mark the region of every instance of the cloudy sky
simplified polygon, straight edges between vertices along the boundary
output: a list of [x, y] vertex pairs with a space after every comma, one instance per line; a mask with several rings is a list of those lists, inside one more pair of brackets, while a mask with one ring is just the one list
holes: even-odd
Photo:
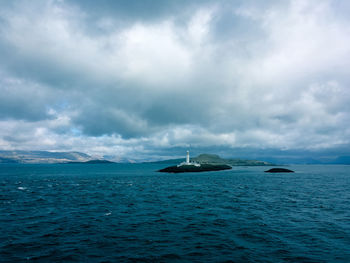
[[345, 149], [350, 145], [350, 2], [346, 0], [327, 0], [263, 1], [257, 0], [187, 1], [183, 0], [101, 1], [58, 0], [16, 1], [0, 0], [0, 149], [79, 151], [95, 155], [108, 155], [117, 158], [165, 158], [191, 148], [194, 152], [217, 151], [227, 156], [235, 156], [235, 149], [319, 151]]

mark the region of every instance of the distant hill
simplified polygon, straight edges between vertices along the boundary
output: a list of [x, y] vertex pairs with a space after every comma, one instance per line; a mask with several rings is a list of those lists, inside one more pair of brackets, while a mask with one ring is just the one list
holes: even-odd
[[111, 161], [105, 160], [101, 160], [97, 159], [95, 160], [91, 160], [83, 162], [79, 162], [73, 161], [75, 162], [68, 162], [64, 164], [109, 164], [116, 163]]
[[0, 157], [0, 163], [18, 163], [18, 161], [10, 158]]
[[75, 152], [59, 152], [37, 151], [0, 151], [0, 163], [60, 163], [76, 161], [77, 162], [82, 162], [89, 161], [93, 158], [85, 153]]
[[[230, 159], [225, 159], [220, 157], [220, 156], [213, 154], [201, 154], [198, 156], [190, 159], [193, 161], [202, 164], [222, 165], [239, 166], [269, 166], [273, 165], [272, 163], [256, 160], [252, 160]], [[180, 159], [173, 159], [155, 162], [153, 163], [166, 164], [176, 164], [180, 163], [184, 161], [184, 158]]]
[[350, 156], [341, 156], [337, 157], [334, 161], [335, 164], [345, 164], [349, 165], [350, 163]]
[[[254, 158], [266, 160], [265, 161], [255, 160], [250, 160], [248, 155], [245, 159], [232, 158], [226, 159], [214, 154], [201, 154], [197, 157], [191, 158], [191, 160], [202, 164], [226, 164], [232, 166], [267, 166], [275, 164], [345, 164], [350, 165], [350, 155], [311, 155], [312, 157], [298, 153], [294, 153], [289, 155], [277, 154], [271, 154], [270, 156], [268, 152], [264, 155], [255, 155], [258, 156]], [[94, 162], [94, 158], [87, 154], [79, 152], [62, 152], [40, 151], [26, 151], [20, 150], [8, 151], [0, 150], [0, 163], [61, 163], [76, 162], [81, 163], [89, 161]], [[99, 162], [106, 160], [110, 160], [119, 163], [125, 163], [136, 162], [131, 160], [122, 158], [115, 158], [115, 156], [104, 156], [104, 160], [96, 160]], [[184, 161], [185, 158], [179, 158], [175, 159], [171, 159], [153, 162], [151, 163], [168, 164], [178, 164]]]
[[231, 159], [226, 159], [222, 158], [217, 155], [213, 154], [200, 154], [199, 156], [191, 159], [193, 161], [197, 162], [201, 164], [224, 164], [234, 166], [269, 166], [273, 165], [273, 164], [263, 161], [255, 160], [251, 160]]
[[265, 156], [261, 158], [263, 158], [267, 161], [280, 164], [303, 164], [322, 165], [331, 164], [346, 165], [350, 165], [350, 156], [311, 156], [313, 157], [299, 155], [301, 156], [277, 156], [267, 157]]
[[146, 163], [150, 163], [165, 164], [178, 164], [184, 161], [184, 158], [180, 158], [176, 159], [170, 159], [159, 161], [143, 162]]

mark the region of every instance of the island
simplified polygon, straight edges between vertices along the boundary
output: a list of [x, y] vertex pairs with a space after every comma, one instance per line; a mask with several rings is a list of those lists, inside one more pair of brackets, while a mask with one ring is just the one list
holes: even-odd
[[[203, 154], [198, 155], [197, 157], [191, 158], [191, 162], [193, 162], [201, 164], [213, 164], [218, 165], [225, 164], [231, 166], [274, 166], [276, 165], [265, 161], [255, 160], [247, 160], [235, 158], [236, 159], [226, 159], [214, 154], [203, 153]], [[150, 163], [161, 164], [170, 164], [174, 165], [179, 163], [184, 159], [167, 159], [169, 160], [155, 161], [154, 161]]]
[[228, 165], [220, 165], [202, 164], [204, 165], [196, 166], [187, 165], [177, 166], [172, 166], [159, 170], [159, 172], [173, 173], [177, 173], [196, 172], [217, 171], [223, 170], [227, 170], [232, 169], [232, 167]]
[[274, 168], [270, 169], [263, 172], [270, 173], [294, 173], [294, 171], [284, 168]]
[[201, 163], [193, 161], [190, 161], [189, 155], [189, 151], [187, 151], [186, 159], [185, 162], [183, 162], [175, 166], [166, 167], [166, 168], [158, 170], [160, 171], [158, 172], [175, 173], [198, 172], [216, 171], [233, 169], [230, 165], [229, 165], [221, 163], [219, 164]]

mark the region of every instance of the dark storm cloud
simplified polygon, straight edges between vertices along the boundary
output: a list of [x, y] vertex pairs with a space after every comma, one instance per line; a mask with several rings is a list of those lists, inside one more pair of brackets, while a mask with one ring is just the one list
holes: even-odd
[[275, 4], [279, 2], [275, 0], [263, 1], [239, 0], [223, 0], [219, 1], [215, 0], [204, 0], [200, 1], [194, 0], [170, 0], [166, 1], [160, 0], [152, 0], [136, 1], [120, 0], [116, 1], [112, 0], [102, 0], [97, 2], [92, 0], [74, 0], [69, 3], [73, 3], [81, 8], [90, 14], [96, 14], [99, 16], [104, 15], [119, 15], [125, 18], [136, 20], [148, 20], [163, 19], [169, 16], [176, 16], [186, 11], [183, 10], [191, 10], [193, 11], [197, 8], [218, 4], [226, 8], [242, 5], [249, 6], [253, 6], [257, 9], [265, 8], [273, 3]]
[[[21, 141], [23, 147], [66, 149], [72, 148], [101, 154], [119, 151], [122, 155], [131, 152], [146, 153], [171, 149], [189, 147], [221, 150], [238, 147], [267, 148], [325, 148], [348, 144], [350, 132], [349, 83], [348, 71], [350, 58], [348, 4], [337, 1], [189, 1], [0, 1], [0, 54], [1, 58], [0, 103], [0, 147], [9, 149], [18, 147], [17, 141]], [[18, 140], [12, 138], [15, 129]], [[36, 146], [33, 139], [42, 143]]]
[[[199, 5], [198, 1], [188, 1], [184, 0], [172, 1], [148, 0], [142, 1], [136, 1], [120, 0], [116, 1], [106, 0], [102, 0], [98, 2], [91, 0], [84, 1], [76, 0], [71, 1], [81, 8], [86, 12], [93, 15], [98, 17], [103, 16], [116, 16], [120, 19], [137, 20], [157, 20], [162, 19], [170, 15], [175, 15], [184, 10], [192, 8]], [[202, 1], [200, 4], [204, 4], [208, 3], [215, 2], [211, 0]]]
[[[50, 96], [46, 92], [45, 88], [31, 82], [25, 81], [20, 81], [14, 78], [7, 77], [5, 73], [0, 71], [0, 89], [1, 93], [0, 100], [0, 119], [13, 119], [35, 121], [50, 118], [48, 111], [49, 107], [51, 107], [52, 100], [49, 100]], [[25, 89], [22, 87], [25, 86]]]

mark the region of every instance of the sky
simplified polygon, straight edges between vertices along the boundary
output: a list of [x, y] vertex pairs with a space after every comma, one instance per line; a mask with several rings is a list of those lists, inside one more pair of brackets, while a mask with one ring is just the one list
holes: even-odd
[[126, 158], [137, 160], [164, 158], [180, 155], [188, 148], [196, 154], [204, 151], [235, 157], [240, 154], [266, 150], [278, 152], [314, 152], [350, 154], [350, 2], [346, 0], [299, 0], [273, 1], [246, 0], [192, 1], [188, 0], [100, 1], [84, 0], [10, 1], [0, 0], [0, 150], [15, 150], [81, 151], [96, 156], [108, 156], [116, 160]]

